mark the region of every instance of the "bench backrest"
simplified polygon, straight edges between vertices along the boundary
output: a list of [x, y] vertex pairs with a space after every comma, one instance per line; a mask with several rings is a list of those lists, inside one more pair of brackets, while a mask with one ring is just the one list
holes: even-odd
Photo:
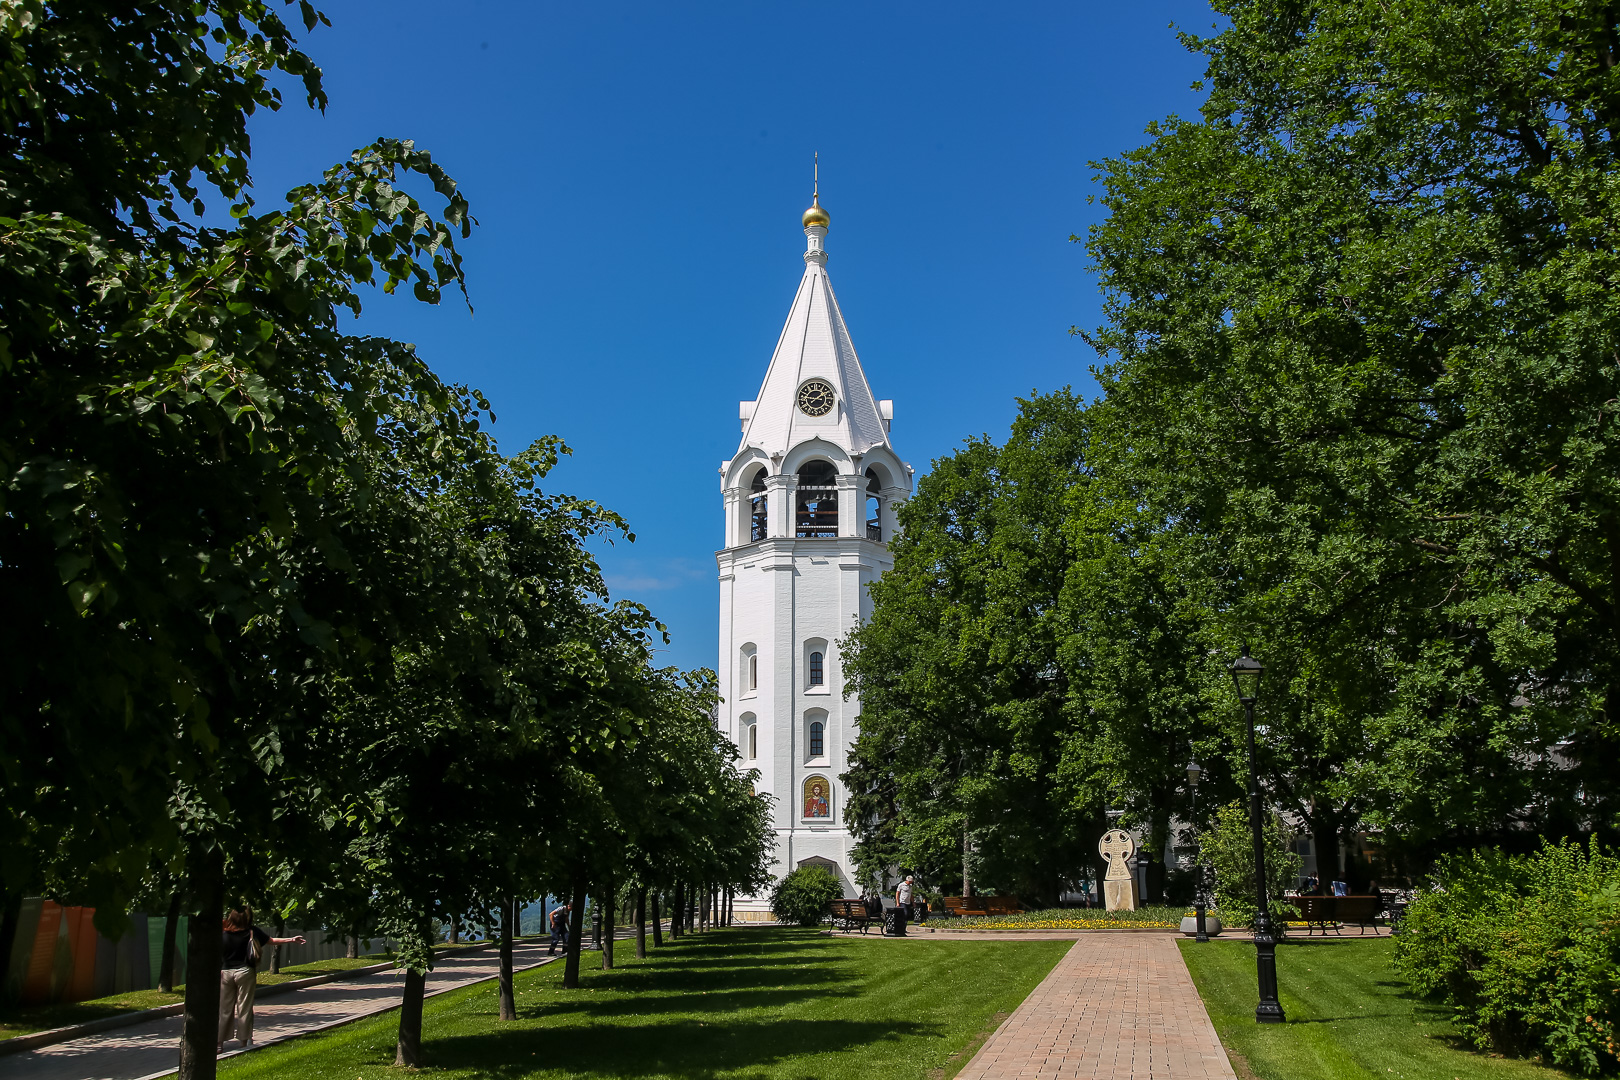
[[947, 912], [952, 915], [977, 914], [987, 914], [989, 910], [987, 904], [986, 897], [945, 897], [944, 901]]
[[1381, 897], [1370, 896], [1345, 896], [1336, 898], [1338, 915], [1341, 920], [1349, 922], [1371, 922], [1382, 908]]
[[1303, 895], [1286, 897], [1287, 901], [1296, 907], [1302, 920], [1309, 922], [1334, 921], [1369, 922], [1383, 909], [1382, 897], [1375, 895], [1348, 896]]

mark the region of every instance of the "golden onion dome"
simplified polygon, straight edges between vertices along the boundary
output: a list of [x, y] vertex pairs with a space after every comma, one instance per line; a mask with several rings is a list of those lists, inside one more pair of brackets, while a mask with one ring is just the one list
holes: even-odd
[[819, 206], [819, 200], [818, 196], [813, 199], [812, 206], [804, 211], [802, 218], [803, 226], [807, 228], [814, 226], [826, 228], [830, 226], [830, 217], [826, 210]]

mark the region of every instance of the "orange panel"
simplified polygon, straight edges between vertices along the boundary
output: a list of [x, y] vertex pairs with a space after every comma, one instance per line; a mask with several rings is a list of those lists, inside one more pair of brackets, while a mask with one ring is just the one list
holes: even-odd
[[72, 974], [64, 1001], [83, 1001], [95, 996], [95, 966], [98, 949], [98, 936], [93, 923], [94, 907], [68, 908], [70, 936], [69, 944], [72, 952]]
[[55, 956], [57, 939], [62, 918], [62, 908], [53, 902], [47, 900], [42, 903], [40, 917], [30, 956], [22, 994], [23, 1003], [45, 1003], [51, 1000], [52, 973]]

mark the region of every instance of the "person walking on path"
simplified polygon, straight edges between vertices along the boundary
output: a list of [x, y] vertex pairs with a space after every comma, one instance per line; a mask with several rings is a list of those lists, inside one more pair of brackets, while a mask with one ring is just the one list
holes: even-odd
[[566, 954], [568, 947], [568, 920], [572, 905], [568, 903], [559, 906], [551, 911], [549, 918], [551, 937], [547, 955], [553, 955], [555, 949], [560, 944]]
[[224, 921], [220, 995], [218, 1049], [223, 1052], [225, 1042], [234, 1034], [244, 1048], [251, 1045], [253, 1022], [253, 1007], [256, 988], [256, 967], [265, 945], [303, 944], [307, 941], [302, 935], [278, 938], [273, 937], [252, 923], [251, 909], [239, 908], [231, 911]]

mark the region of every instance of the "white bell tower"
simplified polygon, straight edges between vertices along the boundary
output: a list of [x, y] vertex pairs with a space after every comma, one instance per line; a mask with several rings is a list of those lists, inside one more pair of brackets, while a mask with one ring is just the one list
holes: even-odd
[[[893, 402], [873, 397], [827, 276], [824, 244], [831, 218], [819, 204], [819, 185], [802, 219], [808, 243], [798, 290], [756, 400], [740, 402], [742, 437], [735, 455], [721, 465], [726, 545], [717, 553], [720, 598], [719, 725], [739, 746], [743, 766], [760, 770], [759, 791], [774, 796], [777, 877], [805, 864], [822, 864], [841, 878], [847, 897], [858, 894], [850, 854], [854, 840], [844, 823], [846, 755], [857, 733], [859, 702], [845, 697], [839, 641], [870, 614], [869, 584], [893, 565], [887, 544], [895, 533], [895, 510], [911, 491], [911, 472], [889, 444]], [[740, 919], [769, 919], [765, 897], [735, 903]]]

